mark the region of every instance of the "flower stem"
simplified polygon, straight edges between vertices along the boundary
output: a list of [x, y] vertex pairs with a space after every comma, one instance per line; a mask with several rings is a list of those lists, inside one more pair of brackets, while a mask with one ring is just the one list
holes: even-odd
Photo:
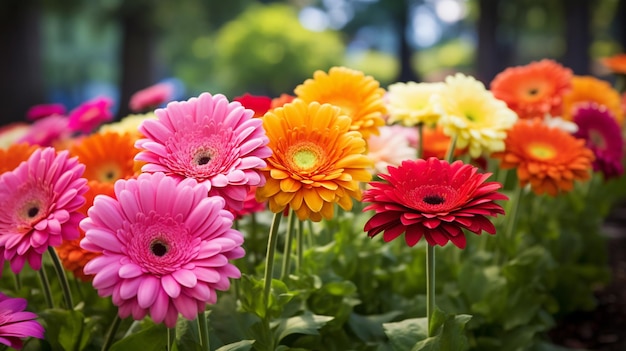
[[290, 268], [291, 258], [291, 252], [293, 240], [294, 225], [295, 219], [294, 211], [290, 209], [288, 217], [288, 223], [285, 242], [283, 259], [280, 279], [283, 280], [288, 276]]
[[176, 326], [175, 326], [171, 328], [167, 328], [167, 338], [166, 349], [167, 351], [171, 351], [172, 350], [172, 346], [175, 342], [176, 336]]
[[20, 291], [22, 286], [21, 282], [21, 278], [19, 273], [14, 273], [14, 279], [16, 291]]
[[299, 220], [298, 222], [297, 235], [297, 252], [296, 271], [299, 275], [303, 262], [304, 239], [303, 236], [303, 221]]
[[264, 305], [266, 308], [266, 312], [269, 308], [269, 298], [271, 287], [272, 275], [273, 271], [274, 257], [276, 249], [277, 237], [278, 230], [282, 214], [280, 213], [274, 213], [273, 220], [270, 229], [268, 240], [266, 256], [266, 263], [264, 277], [264, 295], [263, 297]]
[[66, 306], [66, 309], [70, 310], [74, 307], [72, 299], [71, 291], [69, 285], [68, 280], [60, 260], [55, 250], [52, 246], [48, 246], [48, 252], [50, 255], [58, 277], [62, 290]]
[[430, 327], [432, 316], [434, 312], [435, 306], [435, 255], [434, 246], [427, 244], [426, 261], [427, 287], [427, 321], [428, 337], [432, 336], [431, 333]]
[[53, 301], [49, 282], [46, 271], [44, 266], [42, 266], [39, 271], [39, 274], [43, 290], [45, 300], [48, 307], [49, 308], [54, 308], [54, 304]]
[[107, 351], [113, 343], [116, 334], [119, 327], [121, 323], [121, 318], [117, 315], [115, 315], [114, 319], [111, 324], [107, 332], [106, 337], [101, 349], [103, 351]]
[[424, 145], [423, 136], [423, 123], [418, 123], [417, 126], [418, 140], [418, 144], [417, 153], [416, 155], [417, 159], [421, 159], [423, 155], [423, 149]]
[[446, 158], [445, 158], [448, 163], [452, 163], [454, 157], [454, 153], [456, 145], [457, 137], [456, 135], [455, 135], [451, 137], [450, 143], [446, 154]]
[[204, 311], [203, 311], [199, 313], [197, 318], [198, 322], [199, 331], [201, 340], [201, 345], [204, 350], [209, 351], [210, 351], [210, 345], [208, 325], [206, 315]]

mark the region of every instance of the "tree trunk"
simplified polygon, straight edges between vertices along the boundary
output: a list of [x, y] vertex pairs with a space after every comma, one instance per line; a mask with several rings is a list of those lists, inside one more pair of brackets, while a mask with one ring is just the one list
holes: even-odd
[[566, 23], [566, 52], [563, 60], [563, 64], [573, 70], [576, 75], [587, 75], [590, 71], [590, 60], [589, 49], [591, 44], [590, 21], [591, 11], [590, 1], [586, 0], [563, 0]]
[[408, 17], [410, 13], [409, 8], [409, 0], [401, 1], [401, 4], [395, 5], [392, 11], [395, 23], [397, 24], [395, 28], [400, 48], [399, 52], [400, 70], [396, 79], [397, 82], [419, 81], [419, 77], [413, 68], [412, 62], [412, 58], [415, 52], [410, 46], [407, 35], [407, 30], [409, 25], [409, 21]]
[[507, 64], [504, 53], [504, 49], [499, 45], [497, 35], [499, 21], [498, 10], [500, 0], [479, 0], [479, 18], [477, 22], [478, 41], [478, 45], [476, 61], [476, 78], [481, 81], [487, 86], [495, 76], [505, 68]]
[[622, 52], [626, 52], [626, 0], [619, 0], [615, 16], [616, 34], [616, 38], [621, 45], [622, 48]]

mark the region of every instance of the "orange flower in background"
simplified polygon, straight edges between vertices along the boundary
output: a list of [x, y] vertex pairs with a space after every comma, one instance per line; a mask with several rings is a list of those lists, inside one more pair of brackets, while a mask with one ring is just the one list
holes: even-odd
[[570, 90], [572, 85], [571, 80], [573, 75], [571, 70], [552, 60], [545, 59], [522, 66], [510, 67], [498, 74], [491, 83], [490, 89], [496, 98], [506, 102], [509, 108], [515, 111], [520, 118], [542, 118], [547, 114], [554, 116], [560, 116], [563, 95]]
[[277, 97], [272, 99], [270, 108], [272, 109], [278, 107], [280, 107], [284, 105], [293, 101], [295, 97], [291, 95], [282, 93], [279, 97]]
[[591, 102], [605, 106], [613, 115], [621, 126], [623, 122], [624, 113], [621, 107], [621, 96], [608, 82], [591, 76], [574, 76], [572, 80], [572, 90], [563, 97], [563, 112], [562, 117], [566, 120], [572, 121], [577, 106], [584, 105]]
[[386, 123], [382, 116], [387, 112], [383, 99], [385, 91], [373, 77], [367, 76], [362, 72], [344, 67], [332, 67], [328, 73], [320, 70], [315, 72], [312, 79], [308, 79], [302, 84], [296, 87], [294, 91], [297, 97], [308, 103], [316, 101], [321, 104], [328, 103], [340, 108], [342, 113], [351, 117], [352, 121], [350, 129], [361, 133], [366, 140], [372, 134], [378, 135], [378, 128]]
[[352, 199], [361, 200], [360, 182], [365, 182], [371, 179], [369, 169], [373, 162], [365, 155], [366, 143], [360, 133], [351, 130], [351, 119], [341, 113], [340, 109], [329, 104], [309, 103], [297, 99], [290, 103], [270, 111], [263, 117], [263, 125], [269, 139], [269, 146], [274, 154], [266, 159], [267, 166], [263, 171], [266, 181], [265, 185], [257, 189], [256, 198], [259, 202], [268, 201], [270, 211], [278, 213], [288, 208], [293, 209], [300, 220], [310, 219], [315, 222], [333, 218], [335, 204], [346, 210], [352, 209]]
[[600, 61], [602, 64], [614, 73], [621, 74], [626, 74], [626, 53], [617, 54], [612, 56], [602, 58]]
[[27, 143], [18, 143], [20, 144], [15, 144], [5, 149], [0, 148], [0, 174], [5, 172], [14, 170], [20, 163], [27, 160], [30, 156], [38, 147], [37, 145], [31, 145]]
[[[427, 159], [431, 157], [435, 157], [439, 159], [444, 159], [446, 155], [447, 151], [450, 146], [451, 138], [443, 133], [443, 126], [430, 127], [424, 126], [422, 131], [423, 145], [422, 158]], [[464, 153], [467, 149], [455, 148], [454, 153], [455, 156], [459, 156]]]
[[532, 191], [538, 194], [546, 193], [554, 197], [560, 192], [572, 191], [575, 180], [583, 181], [589, 179], [594, 157], [593, 152], [585, 146], [585, 140], [576, 138], [561, 129], [552, 128], [542, 123], [540, 119], [533, 120], [519, 120], [509, 132], [506, 141], [506, 147], [505, 151], [492, 154], [494, 158], [500, 159], [502, 169], [508, 169], [517, 168], [517, 175], [522, 187], [530, 183]]
[[104, 132], [90, 135], [80, 140], [70, 148], [70, 154], [74, 156], [78, 156], [80, 162], [85, 164], [86, 168], [83, 176], [89, 180], [94, 180], [106, 183], [113, 183], [119, 179], [126, 179], [134, 176], [142, 166], [136, 163], [133, 158], [140, 151], [134, 147], [134, 139], [128, 134], [120, 134], [112, 132]]

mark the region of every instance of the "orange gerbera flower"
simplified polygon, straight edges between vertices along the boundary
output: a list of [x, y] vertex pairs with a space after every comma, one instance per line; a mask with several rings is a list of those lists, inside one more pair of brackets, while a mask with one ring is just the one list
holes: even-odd
[[622, 53], [607, 57], [605, 57], [600, 60], [603, 65], [613, 72], [617, 74], [626, 74], [626, 53]]
[[540, 119], [520, 120], [509, 132], [505, 141], [506, 145], [505, 151], [492, 154], [493, 157], [501, 160], [501, 168], [506, 169], [517, 168], [517, 174], [522, 187], [529, 183], [533, 191], [538, 194], [547, 193], [553, 197], [560, 191], [571, 191], [575, 180], [586, 180], [590, 178], [590, 173], [594, 156], [592, 151], [585, 147], [585, 140], [575, 138], [570, 134], [558, 128], [552, 128], [542, 123]]
[[368, 170], [372, 165], [372, 161], [365, 155], [366, 143], [360, 133], [350, 130], [351, 119], [341, 113], [340, 109], [329, 104], [309, 103], [297, 99], [292, 102], [268, 112], [263, 118], [263, 125], [269, 139], [269, 146], [274, 154], [266, 159], [267, 165], [263, 172], [267, 183], [256, 190], [257, 201], [268, 201], [270, 210], [275, 213], [281, 212], [288, 207], [294, 210], [300, 220], [309, 219], [316, 221], [333, 218], [335, 202], [345, 210], [352, 209], [352, 198], [361, 199], [359, 183], [369, 181], [371, 176]]
[[366, 140], [372, 134], [379, 135], [378, 127], [386, 124], [382, 116], [387, 112], [383, 99], [385, 91], [373, 77], [367, 76], [362, 72], [344, 67], [332, 67], [328, 73], [319, 70], [315, 72], [312, 79], [308, 79], [302, 84], [296, 87], [294, 91], [297, 97], [308, 103], [316, 101], [321, 104], [328, 103], [340, 107], [342, 113], [352, 117], [351, 130], [359, 131]]
[[[451, 138], [443, 133], [443, 127], [439, 125], [435, 127], [430, 127], [424, 126], [422, 131], [423, 143], [422, 142], [423, 147], [422, 158], [427, 159], [431, 157], [435, 157], [439, 159], [444, 159], [446, 155], [447, 151], [450, 146]], [[467, 149], [455, 148], [454, 153], [455, 156], [459, 156], [467, 151]]]
[[135, 175], [140, 168], [140, 165], [136, 164], [134, 160], [135, 155], [140, 151], [134, 147], [134, 139], [128, 134], [120, 134], [112, 132], [99, 132], [91, 135], [82, 139], [70, 148], [70, 153], [75, 156], [78, 156], [80, 162], [85, 164], [86, 168], [83, 176], [89, 180], [96, 180], [100, 182], [113, 183], [119, 179], [126, 179]]
[[18, 144], [14, 144], [9, 147], [5, 149], [0, 148], [0, 174], [5, 172], [14, 170], [20, 163], [27, 160], [33, 152], [37, 149], [38, 145], [32, 145], [28, 143], [20, 143]]
[[[84, 274], [83, 269], [88, 262], [101, 254], [99, 253], [88, 251], [80, 247], [80, 242], [85, 235], [84, 231], [79, 227], [80, 237], [73, 240], [65, 240], [60, 246], [55, 248], [65, 269], [72, 272], [74, 276], [82, 281], [87, 282], [92, 280], [93, 276]], [[112, 183], [104, 183], [93, 180], [88, 182], [89, 189], [84, 195], [86, 202], [78, 211], [86, 215], [88, 209], [92, 206], [95, 196], [100, 194], [107, 195], [111, 197], [115, 197], [114, 191], [114, 187]]]
[[613, 115], [621, 126], [623, 123], [623, 112], [621, 108], [620, 94], [606, 81], [590, 76], [574, 76], [572, 80], [572, 90], [563, 97], [563, 113], [562, 117], [566, 120], [572, 121], [575, 110], [582, 103], [586, 104], [592, 102], [606, 107]]
[[490, 88], [495, 97], [507, 103], [508, 107], [516, 112], [520, 118], [542, 118], [547, 114], [554, 116], [560, 116], [562, 98], [565, 93], [571, 89], [572, 71], [552, 60], [545, 59], [524, 66], [510, 67], [498, 74], [491, 83]]

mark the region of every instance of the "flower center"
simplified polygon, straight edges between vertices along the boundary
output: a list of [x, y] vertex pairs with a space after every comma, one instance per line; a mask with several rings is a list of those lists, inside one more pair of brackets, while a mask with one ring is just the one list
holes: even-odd
[[28, 217], [33, 218], [39, 213], [39, 208], [35, 206], [29, 208], [27, 212]]
[[592, 145], [596, 146], [600, 149], [606, 149], [606, 143], [605, 139], [602, 134], [596, 130], [592, 129], [589, 132], [589, 139]]
[[207, 165], [212, 159], [213, 158], [211, 152], [207, 150], [200, 150], [194, 157], [194, 163], [199, 166]]
[[539, 93], [539, 90], [536, 88], [532, 88], [528, 90], [528, 94], [532, 96], [534, 96]]
[[305, 142], [292, 146], [287, 152], [287, 158], [291, 163], [293, 167], [297, 169], [306, 171], [311, 170], [319, 166], [324, 154], [322, 149], [317, 145], [313, 143], [309, 142]]
[[546, 160], [553, 159], [556, 155], [556, 151], [552, 145], [540, 143], [534, 143], [529, 145], [528, 150], [530, 155], [540, 160]]
[[424, 202], [430, 205], [437, 205], [441, 204], [445, 202], [445, 198], [440, 195], [427, 195], [421, 200]]
[[168, 251], [168, 247], [163, 241], [159, 240], [156, 240], [152, 242], [150, 246], [150, 250], [155, 256], [159, 257], [163, 257]]

